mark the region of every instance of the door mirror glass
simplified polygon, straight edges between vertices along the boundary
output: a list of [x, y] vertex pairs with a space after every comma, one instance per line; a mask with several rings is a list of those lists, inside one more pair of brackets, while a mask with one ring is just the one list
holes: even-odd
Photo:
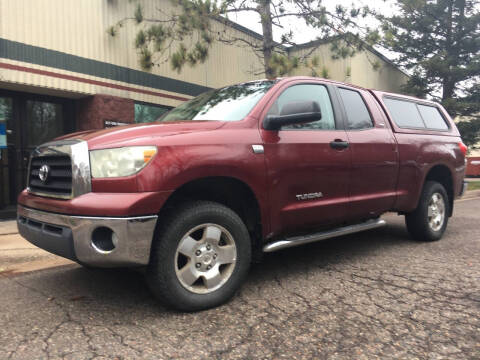
[[315, 101], [299, 101], [287, 103], [283, 106], [279, 115], [267, 115], [264, 121], [263, 125], [266, 130], [279, 130], [283, 126], [308, 123], [320, 120], [322, 116], [319, 104]]

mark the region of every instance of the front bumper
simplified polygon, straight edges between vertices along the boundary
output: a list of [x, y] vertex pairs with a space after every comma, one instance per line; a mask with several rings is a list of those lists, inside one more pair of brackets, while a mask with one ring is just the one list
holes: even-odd
[[[18, 205], [17, 212], [17, 222], [20, 234], [31, 243], [50, 252], [86, 265], [102, 267], [135, 266], [147, 265], [149, 261], [151, 245], [158, 216], [154, 215], [131, 217], [97, 217], [66, 215], [37, 210]], [[113, 242], [115, 246], [113, 250], [105, 251], [94, 245], [92, 239], [94, 231], [100, 228], [110, 229], [115, 236]]]

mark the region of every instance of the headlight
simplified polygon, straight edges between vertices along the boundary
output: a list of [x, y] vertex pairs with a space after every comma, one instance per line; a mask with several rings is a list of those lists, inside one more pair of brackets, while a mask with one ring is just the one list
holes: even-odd
[[157, 151], [157, 148], [153, 146], [135, 146], [129, 147], [97, 150], [90, 151], [90, 156], [91, 174], [93, 178], [101, 178], [120, 177], [132, 175], [140, 171], [153, 158]]

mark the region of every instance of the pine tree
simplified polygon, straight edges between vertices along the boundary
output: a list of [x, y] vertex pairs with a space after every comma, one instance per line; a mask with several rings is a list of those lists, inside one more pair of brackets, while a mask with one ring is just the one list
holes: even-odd
[[[140, 65], [145, 70], [150, 70], [157, 64], [169, 60], [174, 70], [180, 72], [185, 65], [192, 66], [206, 61], [211, 47], [216, 42], [250, 48], [264, 66], [256, 73], [271, 78], [283, 75], [302, 64], [312, 68], [312, 61], [307, 54], [301, 59], [288, 57], [283, 47], [294, 45], [293, 33], [283, 25], [291, 18], [304, 21], [316, 36], [311, 40], [330, 39], [334, 56], [345, 58], [353, 55], [367, 45], [372, 45], [377, 39], [378, 35], [365, 27], [360, 26], [356, 23], [370, 13], [368, 7], [355, 8], [338, 5], [330, 12], [323, 4], [322, 0], [169, 0], [174, 6], [175, 11], [169, 14], [162, 10], [162, 3], [168, 0], [158, 0], [157, 14], [153, 17], [145, 17], [141, 4], [137, 3], [133, 17], [122, 19], [106, 31], [113, 37], [126, 21], [135, 21], [139, 27], [136, 35], [135, 46], [138, 52]], [[262, 39], [258, 41], [242, 36], [237, 36], [228, 31], [232, 27], [228, 17], [237, 13], [253, 14], [252, 18], [259, 18], [262, 26]], [[273, 30], [281, 32], [281, 42], [274, 42]], [[224, 26], [222, 31], [214, 30], [213, 22]]]
[[408, 82], [405, 89], [409, 93], [422, 97], [427, 96], [441, 102], [452, 116], [464, 116], [472, 123], [468, 125], [463, 124], [459, 126], [465, 141], [471, 145], [478, 137], [480, 122], [480, 2], [476, 0], [396, 0], [397, 11], [392, 17], [378, 16], [382, 23], [382, 45], [388, 49], [398, 54], [397, 63], [411, 71], [413, 75]]

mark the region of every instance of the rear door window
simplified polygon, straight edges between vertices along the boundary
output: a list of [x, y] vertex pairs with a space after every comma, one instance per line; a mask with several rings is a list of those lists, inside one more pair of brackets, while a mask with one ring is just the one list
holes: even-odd
[[448, 126], [439, 111], [437, 107], [418, 104], [418, 108], [427, 128], [437, 130], [447, 130]]
[[351, 90], [342, 88], [339, 88], [339, 92], [343, 102], [347, 117], [347, 123], [348, 129], [355, 130], [364, 129], [373, 127], [373, 123], [369, 112], [360, 94], [356, 91]]
[[399, 127], [404, 128], [425, 128], [425, 125], [415, 103], [414, 102], [388, 98], [384, 98], [383, 100], [393, 120]]

